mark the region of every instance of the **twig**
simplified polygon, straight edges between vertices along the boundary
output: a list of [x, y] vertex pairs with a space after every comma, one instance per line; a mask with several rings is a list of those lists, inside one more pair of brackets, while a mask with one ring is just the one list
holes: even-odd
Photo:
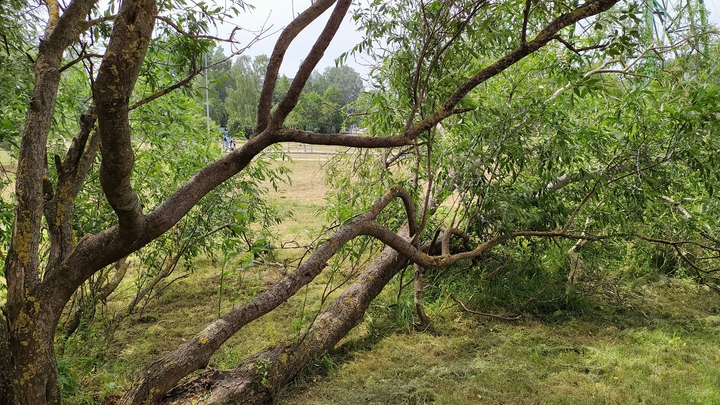
[[428, 285], [427, 287], [435, 288], [447, 294], [449, 298], [456, 302], [466, 312], [482, 316], [505, 320], [510, 321], [516, 321], [522, 319], [522, 314], [510, 315], [504, 315], [487, 313], [470, 309], [461, 301], [455, 298], [451, 293], [444, 289], [444, 288], [432, 285]]
[[580, 54], [580, 52], [583, 52], [596, 49], [601, 49], [607, 47], [607, 44], [599, 44], [581, 48], [577, 49], [571, 44], [560, 36], [555, 36], [552, 38], [560, 42], [566, 47], [573, 52], [577, 54]]

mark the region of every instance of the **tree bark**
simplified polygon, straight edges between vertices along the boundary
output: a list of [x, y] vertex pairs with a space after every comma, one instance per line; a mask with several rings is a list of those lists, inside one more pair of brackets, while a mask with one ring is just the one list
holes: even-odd
[[59, 404], [60, 400], [53, 340], [55, 329], [61, 311], [51, 311], [47, 291], [41, 283], [39, 248], [43, 228], [42, 219], [43, 209], [51, 188], [47, 172], [46, 142], [53, 116], [60, 82], [60, 67], [64, 50], [78, 37], [83, 28], [81, 23], [93, 5], [93, 0], [80, 0], [71, 2], [60, 17], [58, 9], [51, 8], [51, 17], [39, 46], [39, 52], [34, 65], [35, 84], [28, 108], [20, 147], [15, 184], [16, 200], [12, 240], [5, 264], [5, 273], [8, 287], [6, 309], [7, 335], [2, 337], [4, 347], [6, 341], [10, 356], [2, 358], [12, 369], [12, 378], [2, 383], [12, 385], [13, 400], [7, 403], [20, 403], [24, 405]]
[[164, 404], [183, 404], [193, 400], [200, 400], [205, 404], [260, 404], [269, 402], [277, 391], [294, 378], [309, 362], [330, 350], [361, 320], [370, 303], [382, 290], [392, 277], [409, 264], [408, 259], [390, 247], [386, 248], [329, 307], [316, 319], [311, 328], [297, 341], [285, 340], [274, 347], [256, 354], [231, 370], [225, 371], [212, 370], [204, 373], [175, 388], [160, 402]]
[[370, 234], [372, 230], [378, 227], [374, 219], [395, 197], [403, 200], [408, 218], [407, 232], [415, 233], [417, 228], [415, 217], [415, 210], [409, 194], [399, 186], [395, 186], [386, 193], [366, 212], [358, 216], [350, 223], [339, 230], [317, 249], [310, 258], [295, 271], [287, 275], [267, 291], [257, 296], [246, 306], [233, 308], [179, 348], [158, 359], [151, 362], [145, 367], [131, 389], [123, 396], [122, 403], [127, 405], [136, 404], [152, 404], [171, 389], [184, 377], [197, 370], [206, 366], [211, 356], [226, 341], [247, 324], [277, 307], [314, 279], [326, 266], [327, 261], [347, 242], [359, 235]]
[[12, 355], [8, 342], [9, 342], [10, 334], [6, 317], [4, 311], [0, 310], [0, 404], [12, 404], [14, 401], [13, 386], [12, 382], [13, 374], [12, 361], [11, 363]]

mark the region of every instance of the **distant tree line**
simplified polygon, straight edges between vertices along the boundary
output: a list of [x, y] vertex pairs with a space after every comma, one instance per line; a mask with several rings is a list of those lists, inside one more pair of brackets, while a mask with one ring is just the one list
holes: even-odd
[[[227, 59], [221, 48], [217, 47], [209, 63], [216, 64], [209, 69], [209, 89], [210, 117], [220, 126], [226, 128], [232, 137], [246, 137], [253, 132], [257, 113], [257, 107], [269, 58], [265, 55], [253, 57], [242, 55], [233, 60]], [[363, 82], [359, 74], [350, 66], [327, 67], [323, 73], [313, 72], [302, 94], [297, 107], [290, 115], [285, 123], [286, 127], [321, 133], [340, 133], [356, 122], [351, 113], [353, 104], [363, 91]], [[289, 88], [293, 79], [283, 75], [278, 80], [272, 102], [276, 104]]]

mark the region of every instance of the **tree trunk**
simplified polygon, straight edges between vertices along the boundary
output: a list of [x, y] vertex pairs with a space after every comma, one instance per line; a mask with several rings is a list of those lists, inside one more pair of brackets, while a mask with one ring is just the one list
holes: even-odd
[[9, 348], [12, 354], [10, 358], [13, 376], [10, 381], [13, 387], [14, 399], [10, 404], [35, 405], [60, 404], [60, 392], [58, 381], [57, 367], [53, 342], [57, 318], [47, 303], [30, 295], [27, 305], [21, 308], [15, 322], [9, 321]]
[[4, 311], [0, 310], [0, 404], [12, 404], [14, 400], [12, 379], [13, 375], [12, 368], [12, 357], [9, 345], [9, 341], [10, 333], [6, 317]]
[[[306, 262], [299, 266], [297, 270], [287, 275], [267, 291], [257, 296], [246, 306], [233, 308], [219, 319], [207, 326], [204, 330], [177, 349], [160, 358], [149, 363], [143, 370], [131, 389], [124, 395], [121, 403], [129, 405], [154, 403], [177, 384], [184, 377], [197, 370], [206, 366], [212, 354], [228, 339], [248, 323], [271, 311], [313, 280], [326, 266], [328, 261], [342, 246], [359, 235], [371, 235], [373, 231], [380, 227], [374, 220], [387, 205], [397, 197], [403, 200], [409, 220], [401, 234], [415, 233], [417, 228], [415, 221], [415, 210], [408, 193], [398, 185], [389, 190], [368, 210], [340, 229], [324, 243], [320, 245]], [[407, 243], [401, 236], [391, 233], [395, 236]]]
[[231, 370], [225, 371], [212, 370], [204, 373], [177, 387], [166, 396], [162, 402], [166, 404], [181, 404], [188, 403], [192, 400], [198, 400], [206, 404], [259, 404], [269, 402], [277, 391], [295, 377], [312, 360], [320, 356], [335, 346], [362, 318], [370, 303], [382, 290], [392, 277], [409, 264], [409, 260], [388, 246], [329, 307], [317, 318], [309, 331], [296, 341], [287, 340], [282, 342], [275, 347], [256, 354]]

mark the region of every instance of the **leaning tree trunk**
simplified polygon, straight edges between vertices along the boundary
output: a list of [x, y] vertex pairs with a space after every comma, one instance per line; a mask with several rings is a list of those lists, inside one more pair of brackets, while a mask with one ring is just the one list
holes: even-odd
[[296, 341], [285, 340], [275, 347], [256, 354], [231, 370], [225, 371], [208, 371], [177, 387], [166, 396], [162, 402], [168, 404], [185, 404], [194, 399], [206, 404], [260, 404], [269, 402], [277, 391], [291, 380], [311, 361], [334, 347], [362, 318], [370, 303], [382, 290], [392, 277], [409, 264], [409, 260], [388, 246], [329, 307], [317, 318], [309, 331]]
[[[340, 229], [324, 243], [318, 247], [308, 260], [265, 292], [257, 296], [246, 306], [234, 307], [219, 319], [209, 325], [201, 332], [177, 349], [158, 359], [151, 361], [143, 370], [129, 391], [123, 397], [120, 403], [129, 405], [142, 404], [152, 404], [173, 388], [181, 379], [195, 371], [206, 366], [213, 353], [228, 339], [248, 323], [269, 312], [284, 302], [319, 275], [326, 266], [328, 261], [342, 246], [359, 235], [372, 235], [373, 230], [381, 228], [374, 220], [387, 205], [397, 197], [403, 201], [409, 220], [400, 235], [416, 234], [415, 211], [409, 194], [399, 186], [394, 186], [373, 204], [371, 208]], [[402, 237], [388, 230], [388, 232], [408, 244]]]

